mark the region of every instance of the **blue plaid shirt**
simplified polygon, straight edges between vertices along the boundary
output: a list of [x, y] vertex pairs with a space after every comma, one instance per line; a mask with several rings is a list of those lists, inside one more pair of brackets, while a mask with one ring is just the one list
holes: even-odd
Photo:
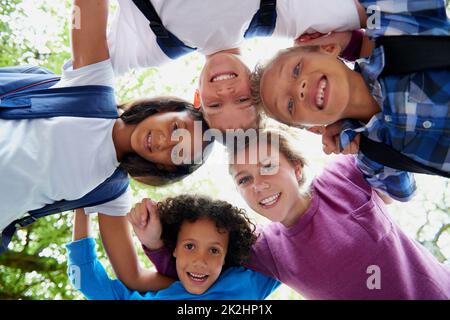
[[[377, 114], [366, 124], [351, 120], [345, 120], [345, 124], [340, 136], [341, 149], [345, 148], [359, 132], [372, 140], [384, 143], [423, 164], [445, 171], [450, 173], [450, 71], [427, 71], [398, 76], [379, 77], [384, 67], [384, 52], [382, 47], [377, 47], [369, 59], [361, 59], [356, 62], [355, 70], [361, 73], [371, 93], [382, 108], [382, 112]], [[367, 35], [373, 39], [385, 35], [428, 35], [449, 36], [450, 24], [445, 12], [445, 2], [441, 0], [388, 0], [370, 1], [360, 0], [361, 4], [368, 9], [368, 16], [371, 16], [371, 9], [379, 10], [379, 19], [368, 19]], [[412, 197], [416, 189], [413, 173], [396, 170], [382, 165], [366, 157], [360, 151], [357, 163], [369, 183], [374, 187], [383, 191], [396, 200], [407, 201]], [[370, 30], [370, 21], [374, 22], [375, 28]]]

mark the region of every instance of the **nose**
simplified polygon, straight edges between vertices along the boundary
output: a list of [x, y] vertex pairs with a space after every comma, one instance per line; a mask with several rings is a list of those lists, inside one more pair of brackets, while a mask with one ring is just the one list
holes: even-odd
[[159, 134], [155, 140], [154, 145], [155, 152], [156, 151], [160, 151], [166, 149], [168, 146], [168, 141], [165, 135], [161, 133], [159, 133]]
[[306, 99], [307, 85], [307, 81], [304, 79], [300, 81], [298, 96], [300, 100], [300, 101], [304, 101]]
[[221, 86], [217, 88], [217, 95], [221, 96], [230, 94], [234, 94], [235, 93], [235, 89], [234, 86]]
[[270, 186], [267, 182], [263, 181], [255, 181], [253, 188], [255, 192], [261, 192], [269, 188]]
[[193, 262], [193, 266], [200, 269], [203, 268], [205, 268], [207, 265], [206, 259], [205, 258], [206, 254], [201, 252], [197, 252], [195, 256], [194, 257]]

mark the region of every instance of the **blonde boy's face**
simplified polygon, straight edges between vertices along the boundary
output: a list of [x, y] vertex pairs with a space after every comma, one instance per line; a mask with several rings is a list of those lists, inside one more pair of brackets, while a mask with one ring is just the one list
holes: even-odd
[[257, 127], [257, 112], [250, 98], [251, 93], [249, 76], [250, 72], [247, 66], [242, 62], [238, 56], [230, 53], [217, 53], [207, 60], [200, 76], [199, 87], [203, 114], [210, 127], [223, 131], [226, 129], [245, 129]]
[[269, 116], [289, 125], [326, 125], [334, 122], [342, 118], [345, 110], [349, 103], [350, 91], [348, 76], [350, 69], [336, 58], [341, 48], [334, 45], [321, 46], [318, 52], [296, 51], [284, 54], [268, 66], [261, 79], [260, 88], [262, 101]]
[[229, 233], [226, 231], [219, 232], [215, 224], [212, 220], [203, 218], [191, 223], [186, 221], [182, 225], [179, 232], [176, 247], [173, 254], [176, 259], [176, 267], [178, 276], [184, 287], [190, 294], [202, 294], [213, 285], [220, 275], [226, 257], [229, 239]]

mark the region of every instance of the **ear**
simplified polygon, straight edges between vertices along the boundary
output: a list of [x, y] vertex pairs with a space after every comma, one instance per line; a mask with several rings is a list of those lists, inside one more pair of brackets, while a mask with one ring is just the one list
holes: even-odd
[[172, 255], [175, 259], [177, 256], [177, 249], [175, 248], [172, 254]]
[[320, 52], [337, 57], [338, 57], [342, 50], [342, 47], [338, 44], [327, 44], [325, 45], [321, 45], [320, 48]]
[[324, 128], [325, 130], [324, 126], [314, 126], [306, 129], [308, 130], [306, 131], [313, 132], [311, 133], [322, 135], [324, 132]]
[[196, 89], [194, 95], [194, 99], [193, 104], [195, 109], [201, 109], [201, 100], [200, 96], [199, 89]]
[[303, 170], [301, 163], [298, 161], [292, 161], [292, 165], [294, 166], [294, 169], [297, 181], [300, 182], [302, 179], [302, 168]]

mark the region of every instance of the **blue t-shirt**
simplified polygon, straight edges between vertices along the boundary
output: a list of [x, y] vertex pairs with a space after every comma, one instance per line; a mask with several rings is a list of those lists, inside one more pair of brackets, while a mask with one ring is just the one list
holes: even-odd
[[191, 294], [185, 290], [181, 282], [177, 281], [167, 288], [159, 291], [142, 293], [128, 289], [120, 280], [113, 280], [109, 278], [103, 266], [97, 258], [94, 239], [90, 238], [86, 238], [70, 243], [66, 246], [68, 250], [68, 273], [72, 285], [89, 299], [114, 300], [224, 300], [228, 299], [233, 300], [260, 300], [264, 299], [280, 285], [279, 281], [252, 270], [241, 267], [232, 267], [225, 270], [211, 287], [204, 293], [200, 295]]

